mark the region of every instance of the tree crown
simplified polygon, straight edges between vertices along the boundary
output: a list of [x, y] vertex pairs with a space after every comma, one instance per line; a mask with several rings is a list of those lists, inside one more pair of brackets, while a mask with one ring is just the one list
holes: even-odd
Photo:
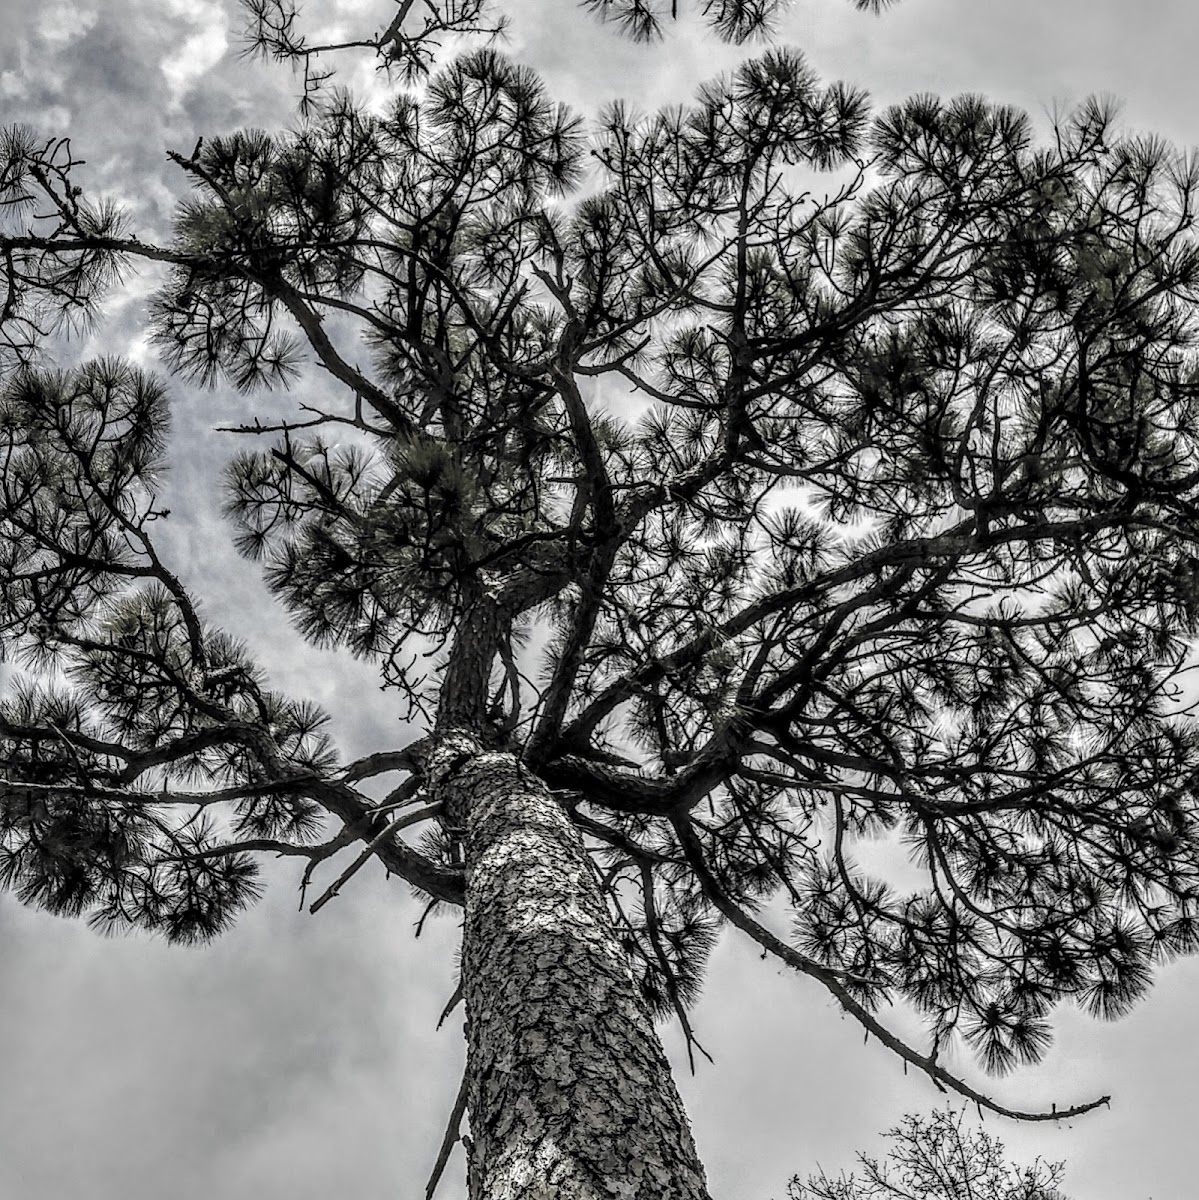
[[1063, 1174], [1063, 1164], [1037, 1160], [1027, 1167], [1008, 1162], [1002, 1143], [981, 1129], [964, 1128], [964, 1110], [941, 1109], [923, 1117], [909, 1114], [885, 1135], [890, 1144], [884, 1160], [858, 1153], [860, 1170], [834, 1178], [822, 1171], [802, 1182], [796, 1175], [788, 1186], [788, 1200], [1008, 1200], [1067, 1200], [1057, 1188]]
[[[8, 647], [52, 682], [19, 689], [0, 710], [2, 878], [27, 902], [188, 939], [216, 933], [255, 892], [252, 855], [280, 851], [319, 863], [357, 840], [435, 902], [461, 901], [459, 831], [422, 798], [425, 740], [339, 764], [314, 707], [278, 696], [242, 646], [210, 626], [154, 544], [168, 404], [157, 380], [115, 360], [51, 370], [38, 349], [57, 322], [87, 318], [106, 286], [139, 257], [169, 266], [149, 319], [162, 359], [179, 379], [284, 393], [275, 417], [250, 423], [224, 480], [238, 540], [309, 639], [368, 657], [435, 738], [462, 728], [514, 751], [563, 798], [587, 842], [648, 1001], [684, 1020], [718, 926], [727, 920], [827, 987], [870, 1031], [937, 1080], [991, 1104], [940, 1065], [939, 1048], [957, 1030], [993, 1072], [1036, 1059], [1049, 1043], [1048, 1011], [1069, 996], [1101, 1016], [1119, 1015], [1147, 988], [1152, 964], [1196, 946], [1195, 731], [1181, 689], [1196, 617], [1195, 165], [1155, 139], [1120, 135], [1104, 105], [1084, 104], [1040, 144], [1024, 115], [981, 99], [919, 96], [875, 116], [855, 88], [822, 84], [795, 50], [771, 49], [703, 88], [693, 103], [646, 115], [614, 105], [590, 131], [532, 76], [490, 47], [460, 56], [376, 115], [331, 92], [292, 133], [238, 132], [173, 156], [194, 187], [166, 245], [128, 236], [119, 210], [81, 195], [69, 144], [10, 130], [0, 164], [4, 225], [0, 621]], [[854, 865], [855, 839], [894, 836], [926, 874], [923, 888], [899, 891]], [[874, 1015], [892, 997], [911, 1000], [931, 1021], [932, 1053], [906, 1047]], [[285, 388], [309, 362], [328, 376], [329, 399], [314, 412], [288, 410]], [[771, 933], [754, 912], [781, 895], [795, 923], [790, 943]], [[362, 788], [399, 775], [382, 805]]]

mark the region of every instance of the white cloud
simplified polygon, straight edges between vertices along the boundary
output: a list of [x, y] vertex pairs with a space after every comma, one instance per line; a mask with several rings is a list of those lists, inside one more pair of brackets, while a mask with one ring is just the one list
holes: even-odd
[[0, 98], [11, 99], [23, 97], [27, 91], [27, 85], [15, 71], [7, 70], [0, 73]]
[[97, 10], [84, 8], [74, 4], [62, 3], [49, 5], [42, 10], [35, 31], [46, 41], [55, 44], [62, 45], [83, 37], [96, 23], [99, 15]]
[[183, 40], [177, 51], [162, 62], [161, 69], [168, 86], [171, 105], [177, 104], [190, 88], [223, 58], [228, 45], [228, 26], [222, 6], [216, 3], [198, 5], [171, 0], [166, 8], [176, 14], [187, 14], [189, 22], [197, 30]]

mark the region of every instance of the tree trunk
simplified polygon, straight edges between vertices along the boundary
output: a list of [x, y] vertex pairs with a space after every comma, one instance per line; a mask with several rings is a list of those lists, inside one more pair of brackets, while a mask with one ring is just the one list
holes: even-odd
[[469, 1196], [480, 1200], [709, 1200], [685, 1113], [651, 1019], [635, 985], [577, 833], [560, 804], [511, 752], [486, 750], [453, 735], [440, 748], [440, 788], [449, 820], [465, 830], [467, 876], [462, 969], [468, 1040]]

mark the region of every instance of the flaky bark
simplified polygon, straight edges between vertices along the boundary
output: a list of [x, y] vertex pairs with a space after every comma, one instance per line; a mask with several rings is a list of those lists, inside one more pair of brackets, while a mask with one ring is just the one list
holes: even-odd
[[450, 737], [438, 750], [433, 768], [450, 820], [466, 830], [467, 878], [462, 966], [468, 1041], [469, 1181], [471, 1200], [708, 1200], [704, 1175], [667, 1061], [623, 955], [576, 830], [547, 788], [508, 751], [483, 750], [466, 738]]

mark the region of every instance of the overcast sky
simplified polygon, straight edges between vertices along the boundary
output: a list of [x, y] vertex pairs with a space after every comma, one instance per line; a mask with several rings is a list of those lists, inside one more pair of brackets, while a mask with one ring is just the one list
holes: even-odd
[[[328, 1200], [402, 1200], [422, 1195], [462, 1064], [461, 1021], [433, 1028], [453, 985], [453, 922], [433, 923], [416, 943], [407, 889], [369, 871], [316, 917], [296, 913], [295, 874], [272, 869], [270, 895], [217, 944], [189, 951], [138, 938], [102, 940], [79, 925], [29, 912], [0, 896], [0, 1200]], [[237, 58], [239, 17], [231, 0], [0, 0], [0, 124], [19, 119], [49, 134], [70, 133], [95, 182], [133, 205], [141, 233], [160, 230], [181, 190], [164, 150], [190, 150], [198, 135], [286, 123], [295, 85], [285, 72]], [[915, 91], [977, 91], [1045, 115], [1097, 91], [1124, 99], [1125, 122], [1188, 146], [1199, 141], [1199, 77], [1193, 69], [1199, 10], [1185, 0], [906, 0], [879, 19], [858, 13], [844, 0], [803, 0], [787, 18], [781, 40], [802, 47], [819, 73], [865, 86], [883, 104]], [[665, 1030], [716, 1200], [772, 1200], [794, 1170], [849, 1166], [854, 1148], [879, 1149], [875, 1135], [908, 1111], [932, 1108], [939, 1095], [843, 1018], [819, 990], [728, 939], [716, 953], [694, 1024], [717, 1061], [688, 1079], [677, 1036]], [[1193, 1035], [1198, 963], [1166, 969], [1150, 999], [1114, 1026], [1063, 1011], [1055, 1047], [1041, 1067], [989, 1086], [1004, 1102], [1024, 1106], [1074, 1103], [1111, 1091], [1112, 1107], [1065, 1125], [1028, 1127], [987, 1119], [1015, 1156], [1068, 1159], [1065, 1187], [1074, 1200], [1186, 1200], [1193, 1195], [1199, 1041]], [[228, 549], [212, 481], [222, 450], [204, 430], [248, 409], [244, 399], [176, 391], [176, 465], [172, 480], [171, 562], [205, 600], [209, 618], [250, 641], [278, 686], [326, 705], [347, 758], [409, 740], [368, 670], [307, 648], [281, 624], [264, 589]], [[650, 50], [620, 43], [563, 0], [519, 0], [510, 52], [541, 70], [555, 93], [588, 111], [621, 95], [644, 107], [684, 99], [698, 82], [736, 57], [691, 29]], [[388, 1], [328, 0], [310, 7], [350, 33], [385, 21]], [[136, 326], [143, 287], [130, 290], [84, 353], [112, 352]], [[455, 1158], [440, 1197], [461, 1200], [460, 1159]], [[365, 90], [375, 85], [368, 71], [343, 76]]]

